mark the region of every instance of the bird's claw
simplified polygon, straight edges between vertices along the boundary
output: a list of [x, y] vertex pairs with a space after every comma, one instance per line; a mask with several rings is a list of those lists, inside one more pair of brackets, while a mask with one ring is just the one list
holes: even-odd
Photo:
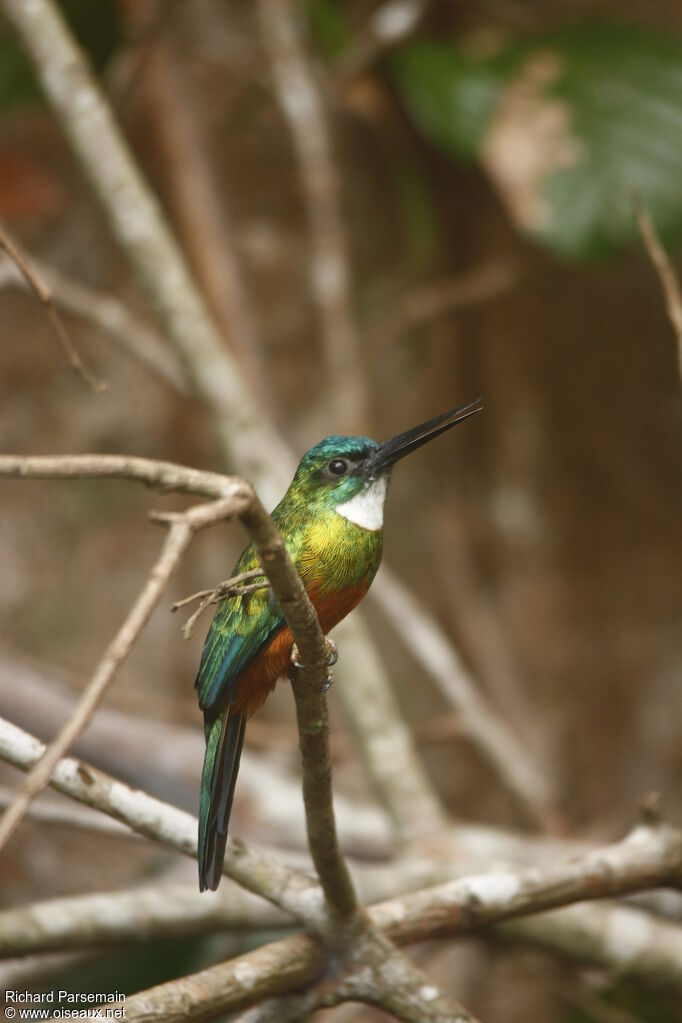
[[329, 667], [333, 667], [338, 661], [338, 650], [335, 642], [331, 638], [325, 637], [328, 656], [328, 662]]
[[330, 688], [333, 682], [333, 675], [330, 671], [326, 677], [325, 683], [322, 686], [315, 690], [317, 693], [322, 694], [326, 693]]
[[[327, 663], [330, 669], [338, 662], [338, 652], [336, 644], [333, 640], [326, 638], [326, 646], [328, 657]], [[293, 666], [298, 669], [305, 667], [299, 660], [299, 653], [297, 645], [294, 642], [291, 653], [290, 659]], [[327, 674], [325, 683], [317, 692], [322, 693], [327, 692], [333, 682], [333, 674], [330, 670]]]

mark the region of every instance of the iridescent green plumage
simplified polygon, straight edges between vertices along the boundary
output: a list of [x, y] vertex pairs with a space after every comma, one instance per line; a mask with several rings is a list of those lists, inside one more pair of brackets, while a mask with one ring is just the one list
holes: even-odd
[[[469, 405], [435, 418], [380, 445], [365, 437], [330, 436], [305, 454], [288, 490], [272, 516], [284, 536], [286, 546], [317, 612], [322, 629], [327, 633], [363, 598], [379, 567], [382, 549], [383, 506], [390, 468], [397, 460], [479, 409]], [[199, 822], [199, 868], [201, 889], [217, 887], [221, 873], [229, 818], [247, 719], [266, 698], [278, 676], [288, 671], [293, 640], [278, 605], [267, 589], [227, 598], [220, 603], [205, 643], [196, 683], [205, 724], [206, 750], [201, 786]], [[235, 575], [260, 566], [254, 550], [248, 545], [233, 570]]]
[[[245, 672], [286, 627], [280, 608], [269, 591], [262, 590], [228, 598], [220, 603], [205, 643], [196, 684], [204, 716], [207, 746], [201, 785], [199, 844], [201, 888], [217, 886], [222, 856], [243, 739], [245, 720], [268, 693], [271, 680], [264, 671], [264, 694], [254, 679], [253, 694], [238, 691]], [[330, 629], [346, 612], [342, 606], [344, 594], [352, 595], [361, 586], [363, 594], [377, 572], [381, 557], [383, 531], [360, 528], [336, 512], [336, 507], [350, 500], [368, 485], [361, 477], [334, 478], [323, 472], [333, 454], [360, 460], [377, 447], [367, 438], [330, 437], [309, 451], [302, 460], [290, 487], [272, 516], [284, 536], [287, 549], [320, 616], [328, 618], [325, 627]], [[254, 548], [249, 544], [234, 567], [234, 576], [259, 566]], [[334, 611], [337, 596], [340, 600], [338, 617]]]
[[[286, 494], [271, 515], [284, 537], [287, 549], [307, 589], [314, 587], [325, 593], [359, 585], [365, 580], [371, 582], [379, 566], [382, 546], [382, 530], [364, 530], [336, 513], [336, 507], [350, 499], [367, 485], [360, 477], [337, 480], [322, 479], [319, 474], [332, 455], [342, 452], [348, 457], [361, 457], [377, 447], [370, 439], [331, 436], [305, 454]], [[280, 609], [268, 591], [257, 591], [242, 596], [230, 597], [220, 603], [205, 643], [196, 684], [201, 709], [211, 714], [233, 699], [233, 688], [243, 670], [284, 624]], [[248, 545], [232, 570], [234, 576], [260, 566], [253, 545]]]

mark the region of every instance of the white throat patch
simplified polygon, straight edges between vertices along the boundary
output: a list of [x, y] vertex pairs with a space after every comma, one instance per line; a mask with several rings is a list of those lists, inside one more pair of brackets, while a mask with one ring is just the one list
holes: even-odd
[[387, 490], [388, 476], [383, 476], [377, 480], [369, 483], [364, 489], [348, 501], [336, 506], [336, 512], [350, 522], [362, 528], [373, 531], [381, 529], [383, 522], [383, 508]]

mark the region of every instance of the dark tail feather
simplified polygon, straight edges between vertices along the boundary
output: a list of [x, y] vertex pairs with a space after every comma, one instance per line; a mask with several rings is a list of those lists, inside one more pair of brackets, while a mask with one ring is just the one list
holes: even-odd
[[228, 706], [224, 713], [212, 721], [206, 723], [206, 748], [201, 787], [199, 823], [199, 871], [200, 891], [217, 889], [221, 878], [228, 826], [244, 738], [246, 719], [244, 714]]

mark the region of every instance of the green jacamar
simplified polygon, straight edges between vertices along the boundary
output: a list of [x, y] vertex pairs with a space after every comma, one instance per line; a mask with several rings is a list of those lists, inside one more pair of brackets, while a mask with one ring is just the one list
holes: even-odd
[[[325, 635], [362, 600], [376, 574], [382, 554], [383, 507], [393, 463], [481, 409], [480, 400], [445, 413], [380, 444], [366, 437], [329, 436], [303, 456], [288, 490], [272, 514], [315, 609]], [[196, 683], [205, 724], [206, 748], [201, 786], [199, 825], [199, 889], [216, 889], [221, 876], [228, 827], [246, 722], [274, 688], [277, 679], [290, 671], [293, 638], [276, 601], [267, 589], [228, 597], [220, 603], [205, 642]], [[251, 544], [242, 553], [234, 569], [234, 575], [259, 567], [259, 560]]]

